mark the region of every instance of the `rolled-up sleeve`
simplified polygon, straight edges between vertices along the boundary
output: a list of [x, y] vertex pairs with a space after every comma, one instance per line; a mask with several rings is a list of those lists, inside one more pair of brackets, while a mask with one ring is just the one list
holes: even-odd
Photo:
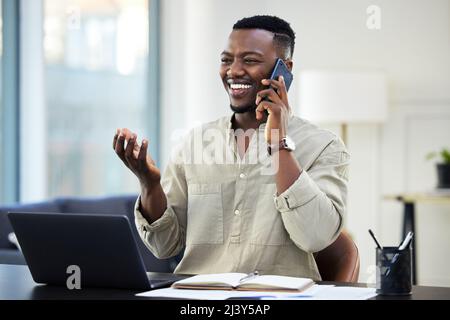
[[139, 234], [144, 243], [157, 258], [163, 259], [172, 257], [181, 252], [185, 245], [186, 225], [187, 189], [182, 165], [170, 162], [162, 178], [161, 184], [166, 195], [167, 199], [167, 208], [161, 217], [157, 220], [151, 223], [145, 219], [140, 211], [140, 195], [135, 203], [135, 223]]
[[275, 206], [280, 213], [285, 227], [292, 241], [301, 249], [308, 252], [317, 252], [331, 244], [337, 237], [343, 225], [346, 207], [349, 156], [340, 140], [335, 140], [325, 149], [308, 170], [304, 170], [292, 185], [280, 195], [274, 195]]

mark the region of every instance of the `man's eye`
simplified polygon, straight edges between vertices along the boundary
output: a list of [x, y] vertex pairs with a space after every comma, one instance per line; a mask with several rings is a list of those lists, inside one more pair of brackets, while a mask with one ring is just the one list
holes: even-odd
[[254, 59], [246, 59], [243, 61], [247, 64], [251, 64], [258, 63], [258, 61]]
[[228, 64], [231, 63], [231, 59], [227, 58], [221, 58], [221, 62], [224, 64]]

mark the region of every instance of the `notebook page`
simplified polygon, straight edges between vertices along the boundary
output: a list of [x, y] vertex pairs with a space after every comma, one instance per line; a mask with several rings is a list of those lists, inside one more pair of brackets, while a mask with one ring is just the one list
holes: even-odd
[[242, 278], [247, 275], [244, 273], [219, 273], [217, 274], [206, 274], [198, 275], [185, 279], [175, 282], [174, 285], [213, 285], [211, 286], [218, 285], [226, 285], [232, 287], [237, 286]]
[[306, 288], [310, 286], [314, 283], [312, 279], [306, 278], [293, 277], [272, 275], [263, 275], [251, 279], [245, 282], [240, 286], [243, 288], [248, 287], [265, 289], [263, 288], [276, 288], [294, 290], [301, 290]]

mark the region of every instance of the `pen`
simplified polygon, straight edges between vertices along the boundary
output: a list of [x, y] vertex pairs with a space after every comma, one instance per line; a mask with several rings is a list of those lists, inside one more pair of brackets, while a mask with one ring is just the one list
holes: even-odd
[[371, 236], [375, 242], [377, 246], [380, 250], [384, 257], [386, 261], [389, 261], [388, 257], [386, 255], [383, 251], [383, 249], [377, 240], [374, 234], [370, 228], [368, 231]]
[[243, 283], [242, 282], [253, 278], [259, 275], [259, 272], [257, 271], [253, 271], [255, 272], [250, 273], [244, 277], [239, 280], [239, 283]]
[[368, 231], [371, 236], [375, 242], [377, 246], [381, 251], [382, 249], [382, 248], [376, 238], [371, 229], [368, 230]]
[[[408, 247], [412, 239], [414, 234], [410, 231], [405, 238], [397, 250], [402, 251]], [[399, 254], [400, 253], [396, 253], [393, 258], [391, 262], [391, 264], [396, 262], [398, 258]]]
[[409, 231], [407, 235], [402, 243], [399, 247], [398, 249], [401, 250], [403, 250], [408, 247], [409, 244], [412, 239], [413, 236], [413, 232]]
[[[398, 248], [399, 251], [402, 251], [408, 247], [413, 237], [414, 233], [410, 231], [402, 242]], [[394, 256], [391, 261], [390, 266], [386, 271], [385, 276], [389, 275], [391, 269], [393, 264], [397, 261], [400, 254], [400, 253], [397, 252]]]

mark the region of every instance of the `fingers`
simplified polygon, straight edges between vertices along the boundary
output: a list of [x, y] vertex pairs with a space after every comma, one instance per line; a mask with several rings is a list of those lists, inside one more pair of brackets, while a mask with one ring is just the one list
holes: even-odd
[[136, 141], [134, 145], [133, 151], [136, 152], [137, 152], [136, 155], [135, 159], [136, 157], [137, 159], [137, 154], [139, 153], [140, 147], [140, 146], [136, 138]]
[[[133, 150], [136, 146], [136, 135], [127, 128], [117, 129], [116, 133], [113, 140], [113, 146], [116, 153], [123, 162], [128, 165], [127, 159], [132, 159], [132, 154]], [[130, 143], [131, 138], [134, 137], [134, 142]], [[131, 151], [131, 156], [129, 155]], [[126, 148], [125, 146], [126, 143]]]
[[125, 135], [119, 130], [117, 139], [116, 141], [114, 150], [121, 160], [125, 162], [126, 160], [125, 161], [124, 149]]
[[264, 114], [264, 110], [268, 110], [270, 114], [276, 108], [276, 104], [273, 103], [268, 101], [262, 101], [257, 107], [255, 111], [256, 111], [256, 119], [259, 120], [263, 119]]
[[281, 93], [281, 98], [283, 102], [284, 102], [287, 107], [288, 111], [290, 112], [291, 109], [288, 100], [288, 98], [286, 84], [283, 76], [281, 76], [279, 77], [281, 84], [281, 89], [280, 87]]
[[125, 137], [125, 141], [128, 142], [134, 134], [132, 131], [127, 128], [123, 128], [121, 131], [121, 132]]
[[[262, 100], [265, 96], [269, 98], [270, 101], [278, 104], [286, 108], [289, 113], [291, 109], [289, 105], [287, 91], [285, 83], [283, 76], [279, 76], [279, 80], [265, 79], [262, 80], [262, 83], [266, 85], [270, 85], [270, 88], [259, 92], [256, 101], [257, 106]], [[262, 97], [258, 99], [258, 96], [262, 96]]]
[[[114, 137], [113, 144], [115, 152], [124, 163], [128, 167], [134, 172], [134, 170], [141, 170], [147, 166], [147, 160], [148, 140], [144, 139], [140, 147], [137, 141], [137, 135], [128, 129], [124, 128], [122, 129], [118, 129]], [[150, 161], [150, 164], [155, 165], [154, 161], [149, 157]]]
[[261, 81], [261, 82], [263, 85], [270, 86], [275, 89], [279, 89], [280, 88], [280, 84], [278, 80], [270, 79], [264, 79], [262, 80]]
[[285, 88], [284, 78], [283, 76], [279, 76], [278, 80], [272, 79], [264, 79], [260, 82], [263, 82], [261, 83], [268, 86], [269, 85], [276, 90]]
[[279, 80], [267, 79], [263, 79], [262, 82], [265, 85], [269, 85], [276, 91], [279, 96], [283, 101], [283, 102], [287, 103], [287, 91], [284, 79], [284, 77], [280, 75], [278, 79]]
[[280, 85], [279, 89], [280, 93], [279, 92], [281, 99], [285, 102], [287, 102], [288, 97], [287, 96], [287, 90], [284, 78], [285, 77], [281, 76], [279, 78]]
[[144, 139], [142, 142], [142, 143], [138, 156], [138, 161], [143, 162], [146, 160], [147, 151], [148, 147], [148, 141]]
[[142, 147], [141, 147], [138, 159], [139, 159], [140, 163], [147, 165], [147, 159], [151, 165], [156, 166], [156, 164], [155, 162], [150, 155], [147, 154], [148, 147], [149, 143], [147, 139], [146, 141], [145, 138], [142, 142]]
[[120, 134], [120, 129], [116, 129], [116, 132], [113, 139], [113, 149], [115, 150], [119, 134]]
[[262, 90], [257, 93], [257, 97], [255, 103], [257, 105], [259, 105], [262, 100], [263, 102], [264, 98], [267, 98], [272, 102], [278, 103], [282, 103], [281, 99], [280, 98], [273, 88], [269, 88], [269, 89]]
[[135, 146], [137, 137], [136, 134], [132, 133], [131, 134], [127, 144], [125, 151], [125, 158], [129, 161], [131, 161], [133, 158], [133, 153]]

